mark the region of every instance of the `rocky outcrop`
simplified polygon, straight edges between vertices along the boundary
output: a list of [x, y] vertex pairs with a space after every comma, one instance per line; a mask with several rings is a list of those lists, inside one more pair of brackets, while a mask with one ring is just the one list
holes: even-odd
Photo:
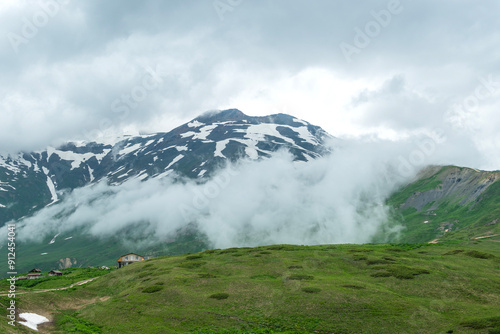
[[474, 169], [455, 167], [429, 167], [419, 175], [419, 182], [423, 182], [423, 188], [427, 186], [432, 188], [427, 190], [414, 192], [405, 202], [401, 207], [403, 209], [410, 208], [414, 208], [418, 211], [421, 211], [428, 206], [427, 211], [436, 210], [442, 201], [451, 202], [464, 206], [470, 204], [474, 204], [485, 191], [494, 183], [500, 179], [500, 172], [493, 172], [479, 171]]

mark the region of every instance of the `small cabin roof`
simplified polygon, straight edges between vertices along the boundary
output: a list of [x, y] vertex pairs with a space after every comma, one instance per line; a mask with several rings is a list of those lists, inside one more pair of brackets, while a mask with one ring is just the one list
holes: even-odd
[[[122, 262], [121, 259], [126, 256], [133, 255], [138, 256], [140, 258], [144, 259], [144, 257], [135, 253], [129, 253], [124, 255], [123, 255], [118, 258], [117, 262]], [[123, 262], [128, 262], [135, 261], [137, 260], [126, 260]]]
[[62, 275], [62, 272], [57, 270], [52, 270], [49, 272], [54, 273], [61, 273]]
[[136, 255], [140, 257], [144, 257], [140, 255], [135, 253], [128, 253], [126, 254], [125, 254], [121, 256], [120, 257], [120, 258], [125, 256], [132, 255]]

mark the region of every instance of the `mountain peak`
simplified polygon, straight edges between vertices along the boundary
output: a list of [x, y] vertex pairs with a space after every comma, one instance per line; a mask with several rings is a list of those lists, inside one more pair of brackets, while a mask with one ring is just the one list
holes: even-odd
[[205, 123], [209, 123], [215, 121], [240, 121], [249, 117], [241, 111], [237, 109], [228, 109], [226, 110], [222, 110], [210, 111], [206, 112], [195, 119], [196, 120]]

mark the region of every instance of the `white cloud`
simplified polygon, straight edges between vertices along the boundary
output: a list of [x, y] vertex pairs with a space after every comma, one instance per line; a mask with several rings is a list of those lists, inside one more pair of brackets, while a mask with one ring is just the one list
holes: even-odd
[[[500, 4], [494, 0], [485, 1], [479, 6], [470, 2], [401, 1], [403, 10], [348, 64], [339, 47], [340, 43], [353, 41], [355, 29], [374, 19], [372, 12], [386, 9], [389, 1], [351, 2], [285, 0], [244, 2], [220, 18], [210, 1], [193, 4], [182, 1], [150, 1], [145, 5], [132, 1], [47, 1], [60, 3], [58, 9], [15, 54], [7, 37], [0, 40], [0, 151], [32, 150], [69, 139], [85, 139], [107, 132], [116, 133], [126, 129], [145, 131], [166, 131], [206, 110], [228, 107], [238, 108], [251, 115], [286, 112], [321, 126], [337, 137], [369, 136], [397, 140], [438, 127], [444, 129], [450, 137], [466, 136], [474, 145], [462, 157], [481, 155], [481, 163], [476, 159], [456, 159], [474, 167], [500, 168], [496, 154], [498, 137], [495, 131], [500, 125], [497, 98], [482, 100], [475, 118], [468, 114], [451, 124], [446, 115], [455, 104], [463, 102], [476, 88], [480, 77], [500, 77], [497, 59], [500, 52], [500, 22], [496, 17]], [[41, 3], [29, 1], [3, 1], [0, 10], [0, 27], [7, 33], [23, 34], [24, 25], [43, 9]], [[152, 92], [125, 117], [111, 109], [112, 103], [142, 83], [147, 66], [160, 70], [164, 84]]]
[[67, 232], [83, 227], [93, 236], [108, 237], [123, 233], [125, 239], [134, 239], [146, 235], [149, 242], [162, 242], [188, 223], [195, 223], [202, 232], [206, 234], [215, 247], [223, 247], [280, 243], [318, 244], [325, 243], [361, 243], [370, 241], [382, 227], [387, 226], [389, 210], [384, 204], [387, 197], [395, 188], [412, 176], [416, 169], [400, 172], [400, 159], [408, 147], [391, 143], [377, 144], [352, 142], [344, 143], [336, 149], [336, 154], [307, 163], [293, 163], [291, 155], [282, 151], [269, 159], [257, 162], [246, 162], [220, 170], [212, 179], [201, 185], [189, 180], [175, 181], [171, 178], [127, 182], [119, 186], [109, 186], [104, 182], [92, 186], [74, 190], [62, 203], [45, 208], [34, 216], [18, 222], [17, 227], [19, 240], [25, 241], [32, 240], [38, 241], [53, 234]]

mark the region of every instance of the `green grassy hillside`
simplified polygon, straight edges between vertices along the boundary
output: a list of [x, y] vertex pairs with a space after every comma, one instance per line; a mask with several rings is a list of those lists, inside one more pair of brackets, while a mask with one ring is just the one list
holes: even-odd
[[[46, 315], [53, 322], [39, 327], [41, 331], [55, 333], [339, 333], [500, 333], [500, 242], [490, 239], [439, 244], [391, 245], [346, 245], [302, 246], [281, 245], [253, 248], [239, 248], [207, 251], [195, 254], [155, 258], [116, 270], [84, 285], [65, 290], [18, 295], [18, 306], [21, 311]], [[2, 321], [0, 330], [8, 331], [7, 325]]]
[[500, 233], [500, 172], [488, 172], [451, 166], [428, 168], [421, 173], [418, 180], [395, 193], [386, 203], [395, 208], [393, 221], [404, 226], [399, 242], [428, 242], [436, 239], [443, 240], [466, 240]]

